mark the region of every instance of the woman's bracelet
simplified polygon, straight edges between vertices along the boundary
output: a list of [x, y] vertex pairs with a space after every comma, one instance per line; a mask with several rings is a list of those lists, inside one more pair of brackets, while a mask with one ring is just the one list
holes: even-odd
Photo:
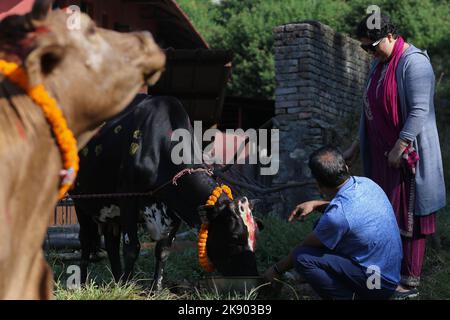
[[405, 148], [409, 146], [410, 142], [404, 139], [400, 138], [399, 137], [400, 143], [400, 145]]

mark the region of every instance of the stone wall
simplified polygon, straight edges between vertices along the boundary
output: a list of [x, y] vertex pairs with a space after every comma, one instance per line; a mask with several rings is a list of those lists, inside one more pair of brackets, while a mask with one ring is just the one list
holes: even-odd
[[[298, 23], [279, 26], [274, 29], [275, 42], [274, 46], [277, 87], [275, 94], [275, 110], [276, 118], [280, 124], [280, 170], [273, 182], [275, 186], [281, 184], [311, 179], [308, 163], [309, 156], [312, 151], [326, 144], [332, 144], [344, 150], [356, 134], [362, 100], [362, 93], [369, 66], [369, 56], [359, 47], [359, 42], [336, 32], [327, 26], [315, 21], [306, 21]], [[281, 198], [274, 201], [274, 211], [285, 216], [300, 202], [318, 196], [316, 186], [312, 184], [305, 188], [289, 189], [281, 193]]]

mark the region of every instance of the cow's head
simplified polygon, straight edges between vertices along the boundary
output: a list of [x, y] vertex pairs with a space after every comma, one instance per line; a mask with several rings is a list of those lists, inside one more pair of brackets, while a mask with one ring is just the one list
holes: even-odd
[[96, 127], [119, 112], [129, 103], [145, 82], [152, 84], [157, 81], [165, 64], [165, 55], [148, 32], [120, 33], [99, 28], [86, 14], [69, 14], [64, 10], [50, 11], [52, 0], [36, 0], [32, 12], [22, 16], [9, 16], [0, 22], [0, 57], [16, 61], [24, 66], [33, 85], [43, 83], [57, 100], [68, 120], [69, 126], [77, 136]]
[[219, 201], [216, 206], [201, 206], [199, 209], [203, 222], [208, 223], [208, 238], [206, 247], [208, 257], [218, 271], [225, 276], [254, 276], [258, 275], [255, 255], [256, 235], [261, 226], [260, 222], [255, 219], [252, 214], [252, 203], [245, 197], [241, 197], [231, 201], [227, 200]]

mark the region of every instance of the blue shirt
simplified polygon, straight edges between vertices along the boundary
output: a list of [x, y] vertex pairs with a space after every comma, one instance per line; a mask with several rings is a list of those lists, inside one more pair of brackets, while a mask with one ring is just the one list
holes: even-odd
[[342, 186], [327, 208], [313, 232], [323, 244], [335, 253], [350, 259], [364, 268], [372, 268], [368, 271], [368, 276], [373, 274], [372, 270], [379, 270], [383, 279], [396, 284], [400, 281], [400, 272], [402, 256], [402, 245], [398, 226], [393, 209], [384, 191], [374, 182], [368, 178], [358, 177], [352, 177]]

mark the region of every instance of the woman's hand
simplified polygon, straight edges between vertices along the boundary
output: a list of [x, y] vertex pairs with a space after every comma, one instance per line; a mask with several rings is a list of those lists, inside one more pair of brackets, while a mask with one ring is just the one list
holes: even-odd
[[400, 168], [401, 165], [402, 155], [408, 144], [407, 142], [401, 139], [398, 139], [396, 143], [392, 149], [387, 156], [388, 158], [388, 165], [391, 167], [396, 168]]
[[351, 166], [356, 159], [358, 155], [359, 151], [359, 143], [356, 139], [348, 149], [343, 152], [343, 155], [346, 162], [348, 166]]

